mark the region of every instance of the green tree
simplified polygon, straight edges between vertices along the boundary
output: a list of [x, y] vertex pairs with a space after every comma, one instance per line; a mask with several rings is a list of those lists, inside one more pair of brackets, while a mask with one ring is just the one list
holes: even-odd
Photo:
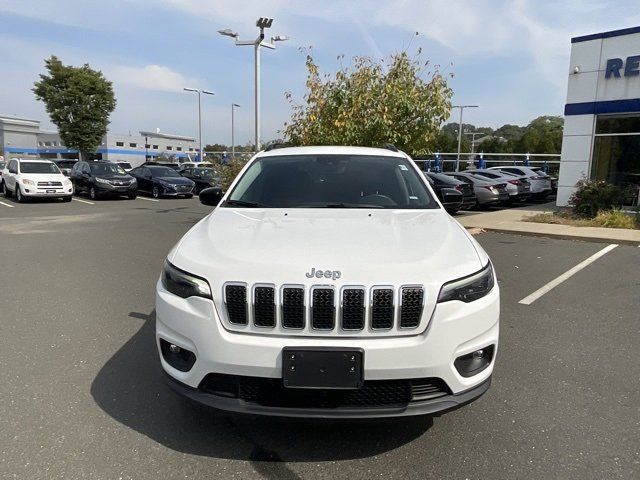
[[478, 145], [477, 150], [478, 152], [495, 153], [511, 153], [513, 148], [513, 143], [501, 137], [493, 136], [483, 141]]
[[509, 141], [519, 140], [525, 132], [526, 127], [516, 125], [512, 124], [505, 124], [499, 128], [494, 131], [494, 136], [502, 137]]
[[562, 144], [563, 126], [563, 118], [555, 116], [541, 116], [530, 122], [521, 138], [515, 144], [515, 150], [524, 153], [560, 153]]
[[283, 133], [287, 141], [294, 145], [337, 145], [380, 146], [386, 143], [391, 143], [413, 155], [423, 155], [432, 151], [441, 123], [450, 115], [452, 90], [437, 66], [429, 70], [429, 63], [419, 60], [421, 52], [419, 50], [415, 58], [411, 58], [404, 52], [392, 55], [388, 59], [379, 62], [367, 57], [355, 57], [353, 67], [340, 68], [334, 76], [321, 76], [318, 67], [310, 54], [305, 58], [308, 72], [304, 102], [300, 104], [295, 103], [290, 92], [285, 94], [292, 107], [291, 121], [285, 124]]
[[44, 61], [48, 74], [40, 74], [40, 80], [35, 82], [33, 90], [37, 99], [43, 101], [52, 122], [57, 126], [62, 140], [69, 147], [79, 150], [82, 158], [87, 158], [89, 153], [94, 152], [99, 145], [107, 130], [110, 115], [115, 108], [116, 102], [111, 82], [106, 79], [101, 72], [91, 69], [88, 64], [78, 67], [63, 64], [57, 57], [53, 55]]

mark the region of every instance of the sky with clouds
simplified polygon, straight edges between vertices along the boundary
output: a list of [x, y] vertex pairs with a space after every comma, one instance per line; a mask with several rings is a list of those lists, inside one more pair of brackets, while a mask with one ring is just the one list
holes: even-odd
[[230, 103], [242, 105], [236, 112], [236, 142], [248, 143], [253, 137], [253, 50], [248, 47], [236, 48], [230, 38], [220, 36], [216, 30], [229, 27], [249, 39], [256, 37], [255, 19], [261, 15], [275, 18], [270, 34], [288, 35], [292, 39], [262, 53], [262, 140], [276, 139], [291, 110], [283, 92], [291, 91], [298, 100], [304, 92], [305, 73], [303, 47], [312, 46], [315, 59], [324, 73], [331, 73], [339, 66], [338, 55], [345, 54], [345, 61], [356, 55], [382, 57], [401, 50], [422, 47], [424, 57], [453, 75], [454, 103], [477, 104], [481, 108], [465, 111], [465, 122], [496, 127], [506, 123], [525, 124], [538, 115], [562, 113], [565, 96], [571, 36], [640, 25], [640, 11], [637, 0], [511, 0], [312, 0], [112, 0], [108, 2], [88, 0], [0, 0], [0, 114], [40, 119], [44, 128], [53, 129], [42, 104], [36, 101], [30, 88], [43, 69], [43, 59], [53, 53], [69, 64], [87, 63], [101, 70], [114, 84], [118, 105], [111, 119], [111, 130], [120, 134], [158, 128], [164, 132], [195, 136], [197, 129], [197, 97], [182, 91], [183, 86], [214, 90], [215, 97], [203, 96], [204, 142], [230, 143]]

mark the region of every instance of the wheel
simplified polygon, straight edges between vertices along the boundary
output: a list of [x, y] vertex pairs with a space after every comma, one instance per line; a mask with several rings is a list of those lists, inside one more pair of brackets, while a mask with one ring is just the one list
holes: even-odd
[[72, 196], [64, 196], [66, 197], [62, 197], [63, 202], [71, 202], [72, 200]]
[[128, 195], [128, 199], [133, 200], [137, 198], [137, 194], [133, 193]]
[[15, 192], [16, 199], [18, 203], [23, 203], [24, 201], [24, 197], [18, 184], [16, 182], [16, 188], [14, 194]]
[[4, 197], [9, 198], [11, 197], [11, 193], [6, 186], [6, 185], [3, 181], [2, 183], [2, 192], [4, 196]]
[[188, 199], [189, 199], [193, 197], [193, 194], [188, 194], [184, 197]]
[[160, 192], [158, 187], [156, 186], [154, 186], [152, 190], [152, 196], [157, 199], [158, 198], [160, 197]]
[[92, 200], [96, 200], [98, 199], [98, 195], [95, 189], [96, 188], [92, 186], [89, 191], [90, 197]]

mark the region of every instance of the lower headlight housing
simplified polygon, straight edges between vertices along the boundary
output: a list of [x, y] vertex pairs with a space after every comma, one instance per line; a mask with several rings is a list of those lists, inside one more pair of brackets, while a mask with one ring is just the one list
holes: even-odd
[[446, 283], [441, 289], [438, 298], [438, 303], [457, 300], [467, 303], [474, 301], [487, 295], [494, 288], [494, 273], [490, 261], [483, 269], [476, 273], [466, 277]]
[[187, 298], [193, 296], [198, 296], [203, 298], [212, 299], [211, 288], [206, 280], [178, 269], [167, 261], [165, 261], [161, 277], [161, 282], [166, 290], [174, 294], [183, 298]]

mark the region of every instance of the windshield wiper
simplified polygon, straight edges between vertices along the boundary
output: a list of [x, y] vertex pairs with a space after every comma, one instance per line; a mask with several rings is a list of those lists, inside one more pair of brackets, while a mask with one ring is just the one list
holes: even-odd
[[264, 206], [258, 203], [240, 200], [226, 200], [224, 204], [224, 206], [234, 206], [252, 208], [257, 208], [262, 207]]

